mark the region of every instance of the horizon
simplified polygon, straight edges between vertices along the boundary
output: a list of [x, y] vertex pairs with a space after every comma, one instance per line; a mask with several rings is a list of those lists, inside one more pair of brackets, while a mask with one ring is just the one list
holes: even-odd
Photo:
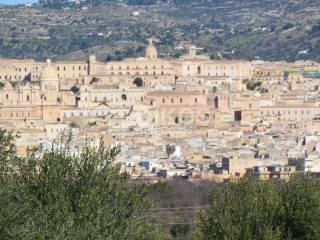
[[35, 3], [39, 1], [36, 0], [0, 0], [0, 4], [7, 5], [11, 5], [24, 4], [30, 2]]

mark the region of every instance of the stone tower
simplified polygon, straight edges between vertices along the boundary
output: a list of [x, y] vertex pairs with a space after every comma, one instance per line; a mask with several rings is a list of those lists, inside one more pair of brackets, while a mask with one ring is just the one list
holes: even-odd
[[153, 40], [151, 38], [147, 41], [149, 41], [149, 43], [147, 47], [146, 48], [145, 53], [145, 57], [148, 59], [156, 59], [157, 57], [157, 50], [153, 43]]
[[54, 90], [57, 91], [59, 90], [59, 79], [56, 71], [52, 65], [51, 61], [49, 58], [47, 61], [47, 64], [42, 71], [40, 76], [40, 80], [41, 90], [46, 91]]

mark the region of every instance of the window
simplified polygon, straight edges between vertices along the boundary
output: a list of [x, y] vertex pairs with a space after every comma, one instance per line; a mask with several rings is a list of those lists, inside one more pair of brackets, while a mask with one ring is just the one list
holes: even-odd
[[121, 97], [124, 102], [125, 100], [126, 102], [127, 98], [126, 94], [122, 94]]
[[199, 102], [198, 101], [197, 97], [196, 99], [195, 97], [195, 103]]
[[180, 103], [184, 102], [183, 101], [182, 97], [181, 99], [180, 97]]
[[162, 99], [162, 103], [165, 103], [165, 99]]

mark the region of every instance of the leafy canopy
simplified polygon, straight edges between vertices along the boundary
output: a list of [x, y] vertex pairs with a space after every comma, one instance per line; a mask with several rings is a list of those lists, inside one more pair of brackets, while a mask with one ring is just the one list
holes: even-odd
[[311, 178], [309, 175], [293, 176], [288, 182], [273, 181], [263, 182], [252, 179], [243, 179], [238, 183], [229, 183], [221, 185], [212, 192], [209, 201], [209, 207], [202, 212], [199, 217], [198, 236], [199, 239], [235, 239], [239, 240], [256, 239], [274, 240], [275, 239], [302, 239], [306, 240], [310, 239], [320, 239], [320, 189], [319, 180]]
[[68, 143], [62, 147], [54, 147], [43, 153], [33, 153], [25, 158], [18, 158], [11, 142], [15, 139], [12, 133], [0, 130], [0, 168], [1, 172], [0, 183], [0, 239], [150, 239], [161, 238], [155, 227], [146, 220], [145, 214], [150, 205], [144, 198], [147, 190], [145, 185], [129, 181], [129, 176], [125, 173], [120, 172], [120, 167], [114, 164], [114, 159], [120, 151], [119, 147], [105, 147], [102, 140], [98, 148], [86, 146], [78, 157], [70, 154]]

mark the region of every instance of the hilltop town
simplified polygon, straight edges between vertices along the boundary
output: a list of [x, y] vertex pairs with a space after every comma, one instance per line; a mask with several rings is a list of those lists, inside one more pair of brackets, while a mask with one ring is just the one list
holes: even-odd
[[153, 39], [149, 39], [144, 55], [136, 58], [127, 58], [120, 61], [98, 61], [95, 55], [90, 55], [86, 61], [48, 61], [0, 59], [0, 127], [11, 129], [20, 133], [16, 143], [19, 155], [24, 155], [33, 148], [49, 149], [53, 143], [58, 144], [61, 136], [71, 134], [72, 138], [70, 145], [72, 154], [79, 154], [81, 147], [88, 143], [95, 145], [102, 139], [108, 145], [121, 145], [122, 150], [116, 161], [134, 178], [142, 176], [149, 181], [172, 178], [177, 176], [192, 180], [203, 179], [218, 181], [229, 179], [237, 179], [245, 175], [252, 175], [261, 179], [286, 178], [295, 172], [320, 172], [320, 110], [319, 89], [320, 65], [314, 61], [277, 62], [238, 60], [212, 60], [206, 55], [197, 53], [198, 47], [189, 44], [187, 53], [178, 58], [160, 58]]
[[[316, 214], [320, 209], [320, 0], [50, 0], [31, 0], [22, 4], [0, 6], [0, 239], [181, 239], [219, 240], [224, 239], [320, 239], [320, 219]], [[3, 0], [2, 3], [13, 4], [24, 0]]]

